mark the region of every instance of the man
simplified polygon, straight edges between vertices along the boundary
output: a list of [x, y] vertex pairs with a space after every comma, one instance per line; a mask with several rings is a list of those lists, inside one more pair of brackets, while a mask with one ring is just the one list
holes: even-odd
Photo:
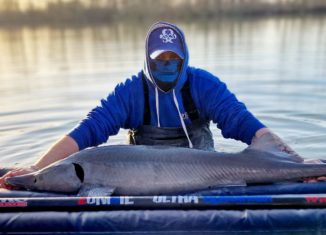
[[117, 134], [120, 128], [129, 128], [130, 144], [159, 145], [170, 145], [210, 150], [214, 150], [213, 136], [209, 128], [209, 122], [213, 121], [221, 130], [224, 137], [239, 140], [248, 144], [264, 135], [269, 135], [269, 140], [271, 144], [283, 151], [296, 155], [294, 151], [273, 134], [256, 118], [248, 111], [243, 103], [239, 102], [235, 96], [228, 90], [225, 84], [216, 77], [204, 70], [188, 66], [189, 56], [187, 46], [183, 32], [175, 25], [164, 22], [158, 22], [151, 27], [146, 38], [146, 55], [144, 69], [137, 75], [116, 86], [115, 90], [106, 99], [101, 101], [101, 105], [93, 109], [81, 123], [66, 136], [60, 140], [37, 162], [32, 166], [13, 170], [0, 179], [0, 186], [5, 187], [5, 178], [35, 171], [85, 148], [98, 145], [106, 142], [109, 136]]

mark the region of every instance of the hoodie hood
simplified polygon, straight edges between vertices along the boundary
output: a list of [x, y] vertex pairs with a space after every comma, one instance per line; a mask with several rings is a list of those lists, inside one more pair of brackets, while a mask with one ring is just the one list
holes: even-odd
[[[146, 37], [145, 48], [145, 53], [144, 73], [147, 79], [158, 89], [162, 92], [167, 93], [174, 89], [178, 91], [182, 88], [187, 78], [187, 74], [186, 72], [188, 65], [188, 58], [189, 60], [188, 50], [184, 35], [181, 29], [175, 25], [170, 23], [164, 22], [158, 22], [151, 26], [148, 32]], [[152, 74], [150, 66], [150, 61], [154, 53], [154, 55], [159, 53], [161, 48], [158, 48], [153, 54], [152, 43], [154, 43], [150, 41], [153, 35], [158, 37], [154, 39], [158, 41], [162, 40], [162, 45], [166, 45], [171, 47], [173, 51], [181, 57], [183, 62], [177, 79], [174, 85], [170, 90], [166, 92], [159, 87], [156, 82]], [[178, 40], [179, 46], [173, 45], [175, 39]], [[169, 51], [167, 49], [164, 51]]]

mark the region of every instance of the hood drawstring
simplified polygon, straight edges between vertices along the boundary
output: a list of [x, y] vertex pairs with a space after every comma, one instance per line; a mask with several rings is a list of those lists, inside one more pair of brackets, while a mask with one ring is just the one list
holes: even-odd
[[181, 121], [182, 127], [185, 133], [189, 143], [189, 148], [193, 148], [193, 145], [189, 137], [189, 135], [184, 121], [180, 112], [179, 106], [175, 93], [175, 89], [173, 89], [173, 99], [175, 104], [178, 111], [179, 117]]
[[[179, 106], [175, 93], [175, 89], [173, 89], [173, 99], [177, 109], [182, 126], [183, 129], [185, 133], [188, 140], [189, 146], [189, 148], [193, 148], [193, 145], [190, 139], [185, 123], [180, 112]], [[158, 127], [160, 127], [160, 123], [159, 106], [159, 96], [158, 89], [159, 88], [155, 87], [155, 92], [156, 106], [157, 122]]]
[[160, 127], [160, 122], [159, 107], [159, 98], [158, 89], [155, 85], [155, 94], [156, 106], [157, 122], [158, 127]]

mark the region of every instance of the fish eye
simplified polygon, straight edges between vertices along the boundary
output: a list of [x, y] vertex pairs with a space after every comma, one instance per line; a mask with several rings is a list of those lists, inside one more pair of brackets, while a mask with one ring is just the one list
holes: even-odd
[[34, 179], [34, 183], [38, 182], [37, 181], [36, 176]]

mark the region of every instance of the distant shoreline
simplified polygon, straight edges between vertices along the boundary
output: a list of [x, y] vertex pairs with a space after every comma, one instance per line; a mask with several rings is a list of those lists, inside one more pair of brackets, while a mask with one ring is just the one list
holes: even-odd
[[326, 1], [319, 0], [311, 1], [308, 0], [299, 2], [293, 1], [269, 3], [265, 1], [253, 0], [241, 2], [235, 1], [221, 1], [198, 0], [191, 4], [186, 0], [179, 0], [178, 6], [171, 6], [170, 1], [167, 5], [158, 0], [150, 0], [140, 1], [142, 0], [125, 1], [124, 5], [108, 5], [104, 7], [95, 5], [91, 6], [86, 6], [77, 0], [71, 2], [63, 3], [59, 1], [50, 4], [43, 10], [32, 8], [26, 11], [12, 10], [13, 6], [5, 6], [0, 12], [0, 26], [18, 26], [59, 25], [82, 25], [108, 23], [120, 21], [154, 21], [162, 19], [167, 20], [190, 21], [202, 19], [236, 18], [250, 18], [279, 17], [315, 16], [326, 15]]
[[136, 17], [132, 16], [124, 17], [116, 17], [112, 18], [108, 17], [95, 18], [81, 17], [76, 17], [72, 19], [63, 19], [55, 20], [39, 17], [36, 16], [32, 18], [28, 17], [20, 17], [13, 19], [4, 19], [0, 15], [0, 27], [8, 27], [31, 26], [44, 26], [49, 25], [58, 26], [65, 25], [69, 26], [86, 25], [102, 24], [113, 23], [121, 21], [125, 22], [146, 21], [144, 22], [152, 21], [167, 20], [178, 21], [182, 22], [185, 21], [189, 22], [199, 20], [210, 20], [208, 19], [217, 20], [219, 19], [224, 20], [231, 19], [229, 20], [244, 19], [259, 19], [273, 17], [295, 17], [293, 18], [302, 17], [315, 17], [326, 16], [326, 10], [322, 12], [296, 13], [256, 13], [236, 15], [199, 16], [177, 17], [161, 15], [149, 17]]

